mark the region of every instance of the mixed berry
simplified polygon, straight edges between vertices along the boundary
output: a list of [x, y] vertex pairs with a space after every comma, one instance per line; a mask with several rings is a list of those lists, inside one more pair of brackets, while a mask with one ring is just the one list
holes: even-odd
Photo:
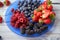
[[[52, 10], [53, 8], [52, 4], [50, 0], [45, 1], [42, 3], [41, 4], [40, 0], [33, 0], [35, 1], [31, 0], [27, 1], [29, 0], [22, 0], [24, 1], [19, 1], [18, 6], [19, 7], [15, 10], [13, 7], [11, 11], [12, 13], [12, 14], [10, 22], [12, 26], [16, 28], [20, 28], [20, 32], [23, 34], [26, 34], [31, 35], [37, 33], [39, 34], [43, 31], [48, 30], [48, 26], [45, 26], [46, 24], [51, 24], [53, 22], [51, 21], [55, 19], [55, 14]], [[44, 25], [44, 24], [45, 24], [45, 25]]]

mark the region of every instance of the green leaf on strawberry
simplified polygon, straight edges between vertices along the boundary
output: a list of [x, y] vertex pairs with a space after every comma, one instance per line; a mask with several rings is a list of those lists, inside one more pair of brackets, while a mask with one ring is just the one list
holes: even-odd
[[55, 15], [53, 14], [52, 14], [48, 17], [52, 20], [56, 19], [55, 18]]

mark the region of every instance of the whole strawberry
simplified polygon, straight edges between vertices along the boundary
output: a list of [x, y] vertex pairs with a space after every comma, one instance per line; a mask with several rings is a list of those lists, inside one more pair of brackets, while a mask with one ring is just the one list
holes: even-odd
[[0, 7], [3, 7], [4, 5], [1, 1], [0, 3]]
[[3, 18], [0, 16], [0, 23], [4, 22], [3, 21]]
[[8, 0], [5, 0], [4, 2], [6, 6], [8, 6], [12, 3]]

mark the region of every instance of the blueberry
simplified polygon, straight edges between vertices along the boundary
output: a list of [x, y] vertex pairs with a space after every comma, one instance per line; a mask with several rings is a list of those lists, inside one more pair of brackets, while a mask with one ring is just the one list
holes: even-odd
[[30, 7], [28, 7], [28, 10], [32, 8]]
[[18, 5], [20, 5], [21, 1], [20, 2], [19, 0]]
[[31, 13], [28, 13], [28, 17], [30, 17]]
[[33, 22], [30, 18], [30, 22], [32, 23]]
[[27, 11], [23, 12], [26, 14], [29, 12]]
[[24, 9], [20, 8], [21, 11]]
[[29, 15], [25, 14], [26, 17], [29, 17], [27, 16]]
[[33, 14], [33, 11], [31, 11], [31, 14]]

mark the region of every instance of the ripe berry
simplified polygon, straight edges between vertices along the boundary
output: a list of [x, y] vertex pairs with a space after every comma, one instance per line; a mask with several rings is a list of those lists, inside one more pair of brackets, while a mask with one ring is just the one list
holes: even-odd
[[6, 6], [9, 6], [11, 3], [9, 0], [6, 0]]
[[0, 7], [3, 7], [4, 5], [1, 1], [0, 3]]
[[0, 23], [4, 22], [3, 21], [3, 18], [0, 16]]

